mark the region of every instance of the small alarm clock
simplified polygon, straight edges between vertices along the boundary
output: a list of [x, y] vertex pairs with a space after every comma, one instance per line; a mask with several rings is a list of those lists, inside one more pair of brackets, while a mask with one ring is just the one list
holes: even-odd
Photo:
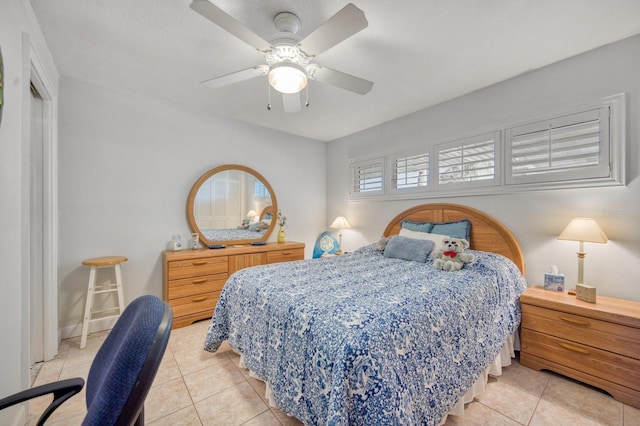
[[169, 246], [170, 250], [177, 251], [182, 249], [182, 243], [181, 236], [177, 234], [175, 236], [174, 234], [169, 244]]
[[576, 298], [583, 300], [590, 303], [596, 303], [596, 288], [594, 287], [582, 284], [576, 284]]

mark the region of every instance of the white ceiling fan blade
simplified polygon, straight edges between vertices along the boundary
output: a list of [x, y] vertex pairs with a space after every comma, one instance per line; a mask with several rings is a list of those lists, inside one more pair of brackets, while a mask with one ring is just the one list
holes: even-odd
[[364, 12], [350, 3], [343, 8], [326, 21], [300, 42], [300, 49], [307, 55], [312, 57], [316, 56], [367, 27], [368, 25]]
[[291, 113], [300, 112], [301, 110], [300, 96], [299, 93], [287, 94], [283, 93], [283, 107], [285, 112]]
[[206, 86], [212, 88], [217, 88], [232, 84], [252, 78], [267, 74], [268, 70], [268, 66], [264, 65], [259, 65], [254, 67], [231, 73], [201, 82]]
[[272, 48], [270, 44], [227, 13], [213, 4], [206, 0], [193, 0], [190, 6], [193, 10], [197, 12], [217, 25], [246, 43], [262, 52], [268, 51]]
[[310, 78], [362, 95], [367, 94], [372, 88], [374, 83], [370, 81], [348, 74], [315, 64], [313, 64], [313, 68], [309, 73]]

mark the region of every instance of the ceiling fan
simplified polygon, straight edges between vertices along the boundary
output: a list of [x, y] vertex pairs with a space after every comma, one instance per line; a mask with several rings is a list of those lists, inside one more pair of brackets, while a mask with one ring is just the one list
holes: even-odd
[[[369, 92], [373, 86], [373, 82], [348, 74], [316, 64], [312, 61], [318, 55], [367, 27], [368, 23], [363, 11], [350, 3], [327, 20], [302, 40], [297, 35], [300, 25], [300, 20], [295, 14], [288, 12], [280, 12], [274, 18], [274, 23], [280, 37], [268, 42], [218, 7], [206, 0], [193, 0], [190, 7], [195, 11], [264, 54], [266, 63], [204, 81], [203, 84], [213, 89], [267, 74], [270, 85], [283, 95], [284, 112], [297, 112], [301, 110], [299, 92], [307, 86], [308, 79], [312, 79], [363, 95]], [[266, 107], [271, 110], [271, 104]]]

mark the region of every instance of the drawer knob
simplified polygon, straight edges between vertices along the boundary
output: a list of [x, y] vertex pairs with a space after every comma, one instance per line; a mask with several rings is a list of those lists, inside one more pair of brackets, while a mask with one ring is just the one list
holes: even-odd
[[590, 355], [590, 351], [584, 348], [576, 346], [566, 343], [559, 343], [561, 347], [571, 351], [587, 355]]
[[195, 284], [201, 284], [206, 282], [207, 280], [206, 278], [202, 278], [200, 279], [196, 279], [192, 280], [192, 283]]
[[291, 255], [291, 252], [282, 252], [282, 255], [287, 256]]
[[200, 261], [194, 261], [193, 260], [192, 265], [197, 266], [201, 266], [206, 264], [209, 262], [206, 260], [202, 260]]
[[584, 320], [577, 319], [568, 317], [560, 316], [559, 318], [563, 321], [567, 322], [572, 324], [585, 326], [589, 326], [590, 324], [588, 321]]
[[194, 302], [201, 302], [207, 299], [207, 296], [201, 296], [199, 297], [194, 298], [193, 297], [192, 302], [196, 303]]

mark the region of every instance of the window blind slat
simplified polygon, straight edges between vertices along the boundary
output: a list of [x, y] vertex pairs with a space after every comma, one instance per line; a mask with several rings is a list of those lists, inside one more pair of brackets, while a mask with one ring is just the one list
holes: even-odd
[[507, 133], [511, 135], [507, 142], [510, 146], [509, 170], [511, 180], [525, 179], [529, 176], [541, 176], [547, 173], [555, 175], [564, 172], [571, 177], [576, 176], [576, 172], [590, 168], [602, 166], [601, 153], [602, 147], [601, 120], [608, 119], [606, 107], [565, 116], [551, 120], [531, 124], [512, 129]]
[[429, 153], [420, 154], [404, 157], [396, 158], [392, 164], [393, 171], [391, 181], [393, 189], [405, 189], [421, 187], [425, 187], [428, 185], [429, 167]]
[[384, 172], [382, 160], [373, 160], [366, 162], [358, 163], [352, 165], [352, 194], [382, 192]]
[[493, 133], [488, 140], [483, 137], [475, 138], [450, 144], [437, 150], [438, 158], [438, 184], [444, 184], [483, 181], [495, 179], [496, 136]]

